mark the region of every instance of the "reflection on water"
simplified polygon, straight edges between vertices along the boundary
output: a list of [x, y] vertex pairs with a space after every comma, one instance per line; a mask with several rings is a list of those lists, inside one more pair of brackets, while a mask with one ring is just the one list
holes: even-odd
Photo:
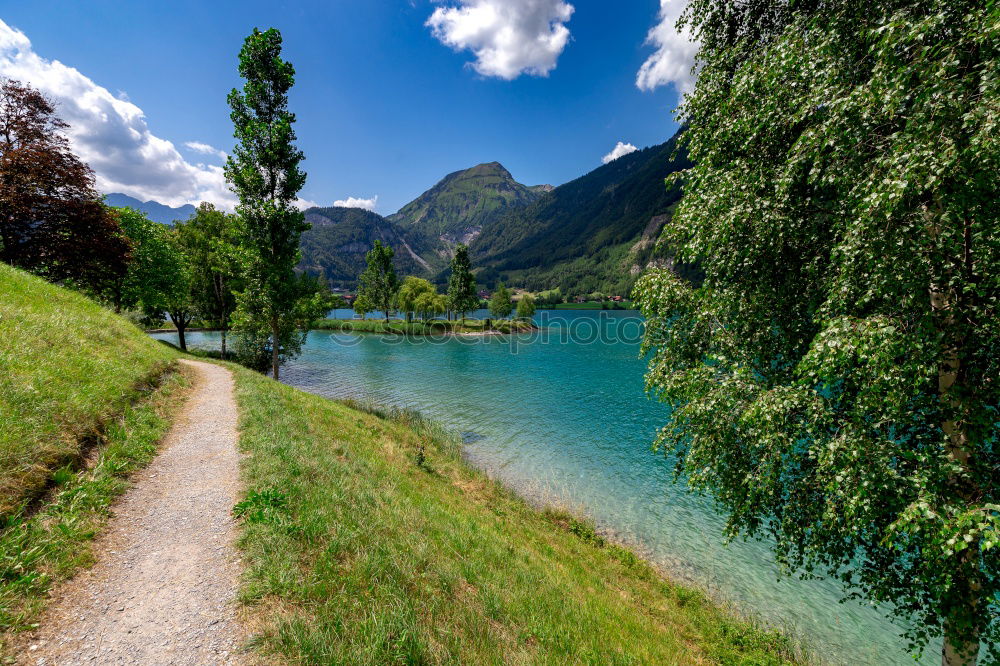
[[[726, 546], [722, 534], [724, 521], [707, 498], [686, 492], [684, 486], [672, 484], [672, 463], [649, 450], [656, 430], [665, 423], [665, 407], [647, 399], [643, 391], [644, 362], [637, 358], [638, 345], [593, 334], [587, 344], [554, 333], [545, 339], [512, 344], [506, 338], [428, 339], [312, 332], [301, 356], [283, 369], [283, 382], [332, 398], [352, 397], [416, 409], [462, 435], [469, 460], [533, 499], [553, 503], [584, 513], [678, 577], [698, 583], [715, 596], [730, 601], [800, 635], [820, 655], [838, 664], [912, 664], [894, 627], [878, 611], [856, 603], [839, 604], [839, 587], [831, 582], [781, 579], [767, 543], [739, 541]], [[581, 330], [598, 330], [596, 312], [561, 312], [540, 314], [552, 318], [550, 334], [572, 324]], [[189, 334], [189, 345], [217, 345], [217, 334]], [[635, 313], [605, 313], [608, 327]], [[936, 663], [932, 646], [921, 663]]]

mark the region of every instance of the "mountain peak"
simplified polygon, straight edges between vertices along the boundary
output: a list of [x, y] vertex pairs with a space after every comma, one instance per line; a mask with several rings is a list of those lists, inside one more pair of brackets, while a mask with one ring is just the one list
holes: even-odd
[[496, 160], [451, 173], [388, 219], [404, 228], [408, 227], [417, 229], [428, 238], [442, 241], [449, 246], [459, 243], [469, 243], [477, 237], [485, 223], [497, 215], [510, 209], [525, 206], [535, 201], [542, 194], [517, 182], [506, 168]]

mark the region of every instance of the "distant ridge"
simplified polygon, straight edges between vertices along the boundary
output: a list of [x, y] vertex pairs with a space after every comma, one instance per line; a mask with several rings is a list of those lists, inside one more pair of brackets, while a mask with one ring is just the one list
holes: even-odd
[[106, 195], [105, 200], [109, 206], [118, 207], [129, 207], [144, 213], [150, 220], [167, 225], [172, 225], [175, 221], [189, 219], [196, 211], [195, 205], [187, 204], [174, 208], [152, 200], [144, 202], [122, 193], [113, 193]]

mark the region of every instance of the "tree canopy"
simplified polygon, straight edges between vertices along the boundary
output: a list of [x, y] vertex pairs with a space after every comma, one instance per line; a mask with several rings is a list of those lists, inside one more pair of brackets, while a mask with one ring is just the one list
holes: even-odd
[[[400, 310], [406, 313], [407, 321], [411, 320], [411, 315], [420, 310], [418, 304], [423, 296], [430, 296], [432, 299], [436, 294], [436, 289], [428, 280], [412, 276], [408, 276], [403, 281], [396, 296], [396, 304]], [[429, 304], [425, 301], [423, 303], [425, 306]]]
[[472, 271], [468, 248], [464, 245], [460, 244], [455, 247], [455, 253], [451, 263], [451, 273], [449, 279], [447, 292], [450, 309], [457, 313], [460, 313], [463, 319], [467, 313], [476, 309], [479, 303], [476, 286], [476, 281]]
[[683, 20], [700, 42], [698, 83], [681, 108], [693, 168], [683, 173], [684, 196], [662, 239], [705, 270], [705, 282], [696, 287], [661, 269], [643, 277], [635, 292], [648, 321], [644, 350], [654, 350], [647, 377], [648, 388], [671, 406], [671, 419], [657, 440], [695, 487], [710, 491], [729, 512], [728, 532], [773, 536], [779, 561], [790, 570], [831, 574], [842, 581], [848, 594], [884, 603], [904, 619], [915, 650], [943, 633], [946, 664], [972, 664], [981, 642], [993, 660], [999, 657], [997, 530], [1000, 526], [1000, 450], [997, 446], [997, 408], [1000, 403], [1000, 238], [996, 197], [1000, 187], [1000, 5], [966, 0], [810, 2], [691, 0]]
[[13, 80], [0, 78], [0, 261], [34, 272], [54, 281], [70, 280], [93, 291], [99, 291], [124, 276], [131, 248], [115, 217], [103, 204], [95, 189], [93, 171], [72, 153], [64, 132], [69, 126], [57, 117], [54, 104], [37, 90]]
[[[294, 67], [281, 58], [282, 40], [280, 32], [272, 28], [263, 33], [255, 28], [245, 41], [239, 56], [239, 72], [245, 83], [242, 91], [235, 89], [228, 96], [237, 145], [227, 160], [224, 173], [239, 198], [240, 229], [245, 282], [238, 298], [240, 333], [269, 348], [273, 376], [278, 379], [281, 362], [298, 354], [301, 344], [301, 315], [309, 309], [307, 302], [315, 295], [302, 291], [306, 284], [295, 276], [301, 233], [309, 228], [296, 204], [298, 194], [305, 182], [306, 174], [298, 167], [305, 156], [295, 145], [294, 116], [288, 109], [288, 93], [294, 83]], [[269, 338], [261, 334], [269, 330]]]
[[491, 315], [496, 318], [503, 319], [509, 317], [513, 310], [513, 305], [509, 291], [501, 281], [497, 287], [489, 302], [489, 310]]
[[386, 323], [396, 302], [396, 296], [399, 289], [399, 283], [393, 263], [394, 250], [387, 245], [383, 245], [380, 240], [375, 240], [372, 248], [366, 255], [367, 267], [359, 278], [359, 285], [358, 296], [375, 311], [383, 311]]
[[131, 208], [112, 208], [113, 212], [132, 249], [131, 256], [126, 272], [122, 278], [110, 284], [105, 296], [114, 305], [116, 310], [129, 309], [142, 310], [151, 320], [160, 319], [170, 305], [175, 305], [186, 296], [189, 286], [186, 258], [177, 243], [172, 240], [169, 228], [150, 220], [142, 213]]
[[178, 239], [188, 258], [191, 274], [191, 296], [194, 307], [203, 320], [221, 331], [221, 350], [224, 358], [227, 350], [227, 335], [236, 306], [236, 294], [242, 289], [242, 278], [240, 273], [239, 238], [239, 221], [237, 217], [216, 209], [211, 203], [202, 203], [188, 220], [177, 223], [175, 227]]
[[516, 310], [518, 319], [530, 320], [534, 315], [536, 310], [535, 301], [533, 297], [525, 293], [517, 302], [517, 306]]

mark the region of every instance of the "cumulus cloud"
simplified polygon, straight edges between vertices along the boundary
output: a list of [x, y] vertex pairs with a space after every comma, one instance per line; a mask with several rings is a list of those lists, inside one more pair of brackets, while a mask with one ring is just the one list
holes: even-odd
[[66, 133], [76, 154], [95, 170], [98, 190], [106, 193], [121, 192], [145, 201], [152, 199], [171, 206], [206, 201], [231, 209], [235, 203], [235, 197], [228, 189], [221, 166], [188, 163], [171, 142], [152, 134], [142, 110], [123, 95], [115, 95], [77, 70], [56, 60], [47, 60], [35, 53], [27, 36], [0, 19], [0, 75], [29, 84], [45, 94], [57, 104], [58, 115], [70, 125]]
[[184, 145], [189, 149], [197, 153], [213, 156], [224, 161], [228, 157], [227, 153], [208, 144], [196, 141], [187, 141]]
[[695, 57], [698, 51], [698, 44], [692, 38], [688, 30], [678, 31], [675, 24], [686, 6], [687, 0], [661, 0], [661, 5], [658, 22], [647, 35], [646, 44], [653, 46], [657, 49], [642, 65], [637, 75], [636, 84], [640, 90], [649, 91], [672, 82], [680, 93], [688, 93], [694, 88], [695, 76], [691, 73]]
[[638, 150], [636, 146], [630, 143], [624, 143], [619, 141], [612, 151], [605, 155], [602, 159], [603, 164], [607, 164], [623, 156], [634, 152]]
[[358, 208], [370, 211], [374, 211], [377, 205], [378, 197], [377, 195], [368, 199], [353, 197], [348, 197], [347, 199], [334, 201], [333, 207]]
[[563, 0], [458, 0], [458, 5], [438, 7], [426, 22], [435, 38], [457, 51], [471, 50], [477, 59], [470, 64], [480, 75], [512, 80], [523, 74], [546, 76], [553, 70], [570, 37], [570, 32], [566, 25], [574, 11], [574, 7]]

